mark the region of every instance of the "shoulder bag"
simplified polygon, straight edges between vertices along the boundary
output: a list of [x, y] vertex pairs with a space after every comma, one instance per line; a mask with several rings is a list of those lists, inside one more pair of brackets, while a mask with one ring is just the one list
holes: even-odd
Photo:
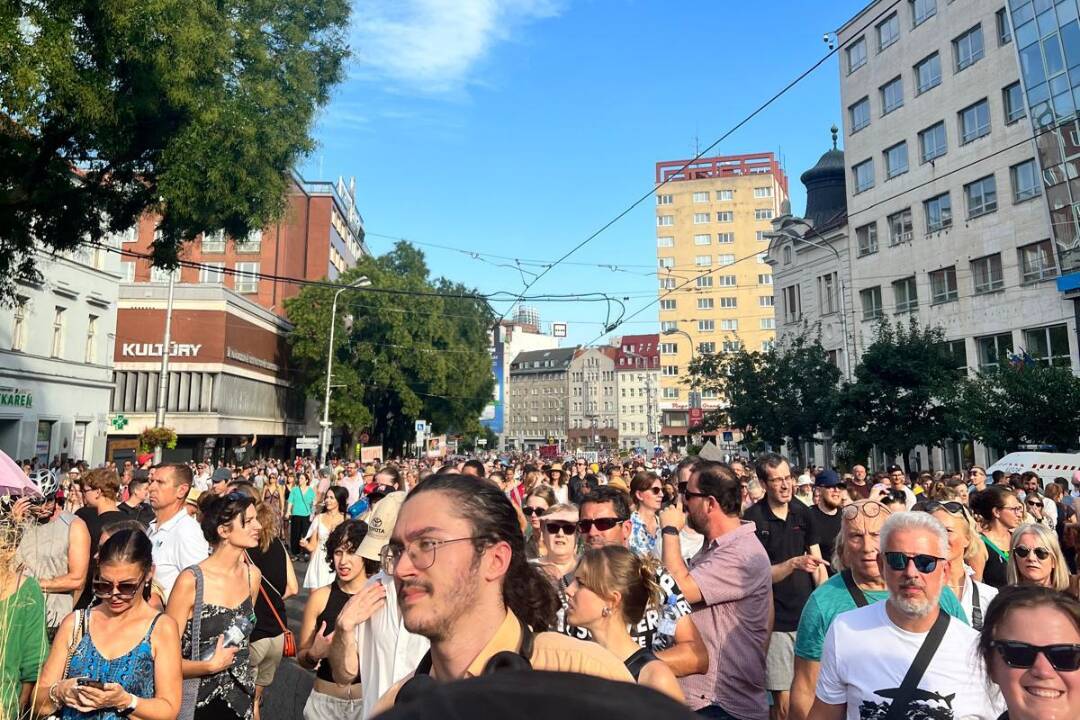
[[[283, 657], [296, 657], [296, 646], [295, 637], [292, 632], [282, 620], [264, 587], [260, 583], [260, 592], [271, 611], [275, 619], [283, 633]], [[271, 585], [275, 592], [281, 597], [281, 593]], [[269, 581], [265, 581], [269, 584]]]
[[883, 720], [903, 720], [907, 715], [907, 709], [920, 682], [928, 667], [929, 663], [940, 646], [950, 621], [950, 615], [943, 610], [939, 610], [939, 614], [937, 618], [920, 647], [899, 688]]
[[[201, 616], [204, 609], [203, 597], [204, 587], [202, 569], [195, 565], [188, 568], [193, 574], [195, 581], [195, 594], [191, 622], [190, 645], [190, 655], [189, 660], [196, 661], [200, 658], [201, 626]], [[183, 679], [181, 708], [177, 720], [192, 720], [196, 709], [201, 678], [197, 677]]]

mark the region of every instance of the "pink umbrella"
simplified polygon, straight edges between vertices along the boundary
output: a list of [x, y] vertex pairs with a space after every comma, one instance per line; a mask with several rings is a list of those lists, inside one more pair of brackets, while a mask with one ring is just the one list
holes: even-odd
[[6, 453], [0, 450], [0, 495], [40, 495], [39, 491], [30, 481], [19, 465], [12, 460]]

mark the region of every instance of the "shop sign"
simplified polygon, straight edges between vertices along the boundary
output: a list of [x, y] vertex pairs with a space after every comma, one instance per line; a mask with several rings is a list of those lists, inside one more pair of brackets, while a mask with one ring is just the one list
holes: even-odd
[[[122, 343], [121, 352], [122, 357], [161, 357], [163, 344], [159, 343]], [[169, 357], [197, 357], [203, 344], [196, 344], [178, 343], [172, 342], [170, 346]]]
[[12, 407], [33, 408], [33, 396], [32, 392], [9, 388], [0, 389], [0, 407]]

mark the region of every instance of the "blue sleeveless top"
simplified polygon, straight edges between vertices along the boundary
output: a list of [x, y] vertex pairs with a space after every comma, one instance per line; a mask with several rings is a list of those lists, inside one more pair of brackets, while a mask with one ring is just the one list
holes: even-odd
[[[95, 680], [118, 683], [128, 692], [140, 698], [153, 698], [155, 693], [154, 668], [151, 644], [151, 636], [160, 614], [154, 618], [143, 638], [132, 650], [121, 656], [110, 660], [103, 657], [94, 645], [89, 629], [85, 629], [72, 657], [68, 677], [85, 677]], [[120, 720], [121, 716], [110, 709], [87, 713], [83, 713], [71, 707], [63, 707], [61, 713], [62, 720]], [[83, 621], [84, 628], [88, 628], [89, 609]]]

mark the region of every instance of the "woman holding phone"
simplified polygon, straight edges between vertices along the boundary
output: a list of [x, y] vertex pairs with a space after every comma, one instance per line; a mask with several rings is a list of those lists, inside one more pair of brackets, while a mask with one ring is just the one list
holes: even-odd
[[34, 708], [39, 715], [59, 714], [63, 719], [131, 717], [140, 720], [170, 720], [178, 715], [181, 697], [180, 650], [178, 630], [175, 622], [149, 605], [146, 600], [153, 574], [152, 544], [145, 534], [138, 530], [126, 529], [114, 533], [100, 546], [97, 572], [90, 587], [98, 603], [91, 608], [70, 613], [62, 622], [40, 677]]

